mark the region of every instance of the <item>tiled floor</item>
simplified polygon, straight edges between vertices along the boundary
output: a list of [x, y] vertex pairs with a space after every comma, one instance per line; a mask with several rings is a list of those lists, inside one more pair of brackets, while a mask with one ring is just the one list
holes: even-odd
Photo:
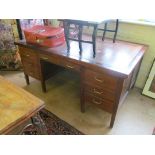
[[24, 76], [22, 72], [0, 72], [0, 76], [1, 74], [11, 81], [21, 87], [45, 101], [46, 105], [46, 108], [79, 130], [86, 134], [90, 134], [97, 135], [101, 134], [124, 135], [128, 134], [139, 135], [152, 134], [153, 129], [155, 126], [155, 100], [152, 99], [145, 96], [141, 95], [141, 90], [135, 88], [131, 90], [124, 103], [119, 109], [116, 118], [114, 126], [111, 130], [110, 128], [109, 130], [110, 114], [91, 105], [88, 105], [85, 113], [80, 113], [79, 84], [79, 77], [74, 73], [66, 72], [65, 71], [58, 74], [47, 81], [47, 93], [42, 93], [40, 82], [32, 78], [30, 78], [31, 85], [27, 86], [25, 82]]

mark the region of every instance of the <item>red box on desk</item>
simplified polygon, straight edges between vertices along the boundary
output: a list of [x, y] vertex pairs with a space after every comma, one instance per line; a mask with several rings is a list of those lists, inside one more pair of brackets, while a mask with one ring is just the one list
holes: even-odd
[[31, 43], [43, 46], [49, 47], [53, 47], [58, 46], [64, 43], [65, 41], [64, 33], [64, 29], [59, 27], [57, 28], [49, 26], [37, 25], [35, 26], [34, 26], [31, 28], [22, 30], [24, 31], [25, 38], [28, 43]]

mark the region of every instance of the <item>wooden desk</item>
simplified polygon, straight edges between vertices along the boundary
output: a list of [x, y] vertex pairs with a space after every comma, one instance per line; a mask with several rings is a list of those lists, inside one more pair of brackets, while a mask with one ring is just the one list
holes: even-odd
[[0, 134], [7, 134], [23, 123], [28, 120], [33, 116], [39, 112], [45, 105], [43, 101], [32, 95], [21, 88], [18, 87], [5, 79], [1, 76], [0, 77]]
[[[103, 43], [101, 38], [97, 38], [97, 47], [95, 59], [93, 56], [93, 51], [91, 45], [87, 44], [83, 44], [83, 50], [81, 56], [79, 53], [78, 43], [74, 41], [70, 43], [70, 51], [68, 54], [66, 44], [55, 48], [51, 48], [39, 47], [22, 42], [15, 43], [19, 46], [19, 49], [23, 65], [27, 83], [29, 84], [28, 74], [29, 75], [41, 81], [43, 91], [46, 91], [45, 82], [47, 78], [45, 70], [48, 68], [41, 64], [45, 61], [49, 62], [54, 65], [61, 66], [65, 68], [79, 73], [81, 78], [81, 90], [80, 88], [81, 96], [81, 111], [84, 112], [86, 103], [90, 103], [94, 104], [100, 108], [112, 114], [110, 125], [111, 128], [113, 126], [117, 110], [120, 103], [122, 103], [128, 92], [134, 85], [141, 61], [146, 50], [148, 46], [128, 42], [122, 41], [117, 41], [114, 45], [111, 40], [105, 40]], [[89, 39], [89, 36], [85, 36], [85, 39]], [[55, 67], [53, 65], [53, 71], [55, 71]]]

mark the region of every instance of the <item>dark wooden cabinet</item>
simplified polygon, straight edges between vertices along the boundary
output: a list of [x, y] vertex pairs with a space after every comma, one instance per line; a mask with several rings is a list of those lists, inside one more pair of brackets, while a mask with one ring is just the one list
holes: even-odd
[[34, 50], [23, 47], [20, 47], [19, 45], [19, 50], [21, 58], [22, 64], [23, 64], [24, 72], [27, 84], [29, 84], [29, 79], [28, 75], [39, 80], [41, 80], [41, 72], [39, 71], [42, 71], [38, 68], [40, 68], [39, 65], [40, 63], [39, 62], [38, 55]]
[[80, 100], [81, 104], [81, 111], [84, 112], [87, 103], [93, 104], [102, 109], [112, 114], [110, 125], [110, 127], [113, 127], [114, 122], [118, 107], [122, 103], [126, 96], [128, 92], [134, 85], [141, 61], [146, 50], [148, 46], [122, 41], [117, 41], [114, 45], [111, 41], [98, 42], [97, 44], [98, 48], [96, 52], [96, 56], [93, 58], [93, 52], [91, 48], [87, 44], [83, 45], [82, 57], [79, 53], [78, 49], [78, 45], [71, 43], [71, 48], [69, 54], [65, 45], [53, 48], [38, 47], [33, 45], [28, 44], [25, 42], [15, 42], [19, 47], [20, 54], [22, 61], [26, 78], [27, 83], [29, 83], [28, 76], [31, 76], [41, 81], [43, 91], [46, 91], [46, 87], [45, 82], [48, 78], [56, 73], [62, 68], [65, 68], [76, 72], [80, 74], [81, 80], [81, 90], [80, 88], [81, 96]]

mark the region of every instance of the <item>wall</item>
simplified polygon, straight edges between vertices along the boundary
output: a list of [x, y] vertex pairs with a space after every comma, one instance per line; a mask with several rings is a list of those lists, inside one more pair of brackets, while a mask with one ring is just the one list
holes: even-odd
[[143, 88], [152, 64], [155, 57], [155, 26], [143, 25], [134, 24], [130, 23], [122, 23], [124, 22], [120, 23], [117, 37], [118, 39], [140, 43], [149, 45], [149, 48], [147, 52], [145, 53], [144, 58], [141, 65], [139, 73], [137, 79], [136, 83], [136, 87]]

